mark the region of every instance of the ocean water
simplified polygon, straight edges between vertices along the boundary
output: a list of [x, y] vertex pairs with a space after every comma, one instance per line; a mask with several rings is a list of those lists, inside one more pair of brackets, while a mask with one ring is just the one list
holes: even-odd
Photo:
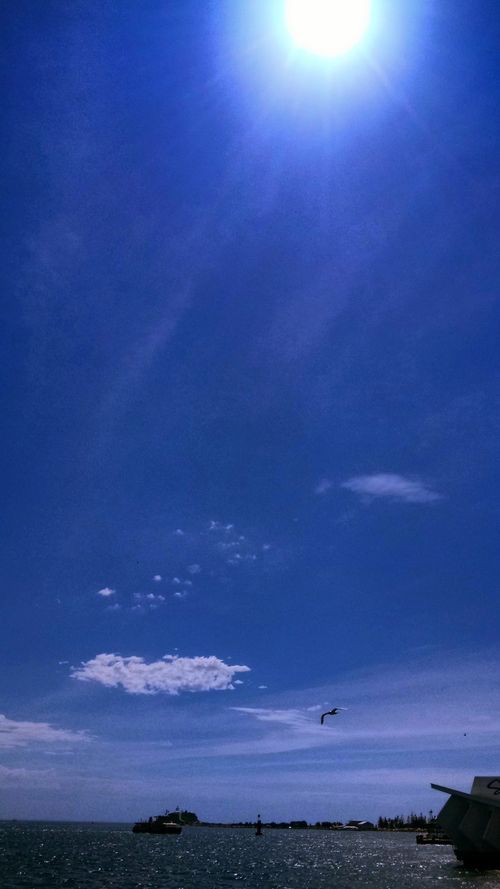
[[234, 884], [236, 889], [351, 889], [356, 886], [378, 889], [423, 889], [427, 887], [491, 889], [500, 887], [500, 872], [467, 871], [458, 865], [450, 846], [417, 847], [414, 834], [399, 834], [280, 830], [266, 832], [258, 839], [251, 830], [213, 829], [203, 828], [185, 829], [180, 837], [133, 835], [130, 825], [16, 822], [0, 824], [0, 889], [169, 889], [226, 889]]

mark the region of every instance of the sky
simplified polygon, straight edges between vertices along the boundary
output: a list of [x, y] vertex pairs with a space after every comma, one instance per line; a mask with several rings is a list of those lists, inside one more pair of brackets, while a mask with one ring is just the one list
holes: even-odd
[[[438, 809], [445, 799], [429, 788], [431, 781], [467, 790], [475, 774], [498, 774], [500, 650], [498, 573], [500, 388], [498, 369], [500, 9], [489, 0], [374, 0], [371, 27], [362, 44], [336, 60], [317, 58], [292, 44], [280, 0], [45, 0], [8, 0], [2, 6], [2, 325], [2, 616], [0, 622], [0, 817], [132, 821], [179, 805], [206, 820], [347, 820]], [[320, 713], [335, 706], [346, 708], [320, 726]]]

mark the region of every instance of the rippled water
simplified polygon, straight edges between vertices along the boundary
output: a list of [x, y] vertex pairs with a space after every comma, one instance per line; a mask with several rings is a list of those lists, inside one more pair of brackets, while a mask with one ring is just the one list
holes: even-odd
[[267, 830], [262, 838], [256, 838], [251, 830], [186, 828], [180, 837], [163, 837], [132, 834], [130, 825], [19, 823], [0, 824], [0, 889], [63, 889], [216, 889], [225, 889], [233, 883], [242, 889], [347, 889], [364, 886], [374, 889], [423, 889], [427, 886], [486, 889], [500, 886], [500, 872], [468, 872], [458, 865], [450, 847], [417, 847], [414, 834], [357, 833]]

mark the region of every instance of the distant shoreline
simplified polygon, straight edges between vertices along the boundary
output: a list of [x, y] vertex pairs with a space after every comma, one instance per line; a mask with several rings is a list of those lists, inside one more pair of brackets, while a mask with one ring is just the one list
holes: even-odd
[[[346, 826], [330, 827], [317, 826], [312, 824], [298, 828], [287, 824], [267, 824], [262, 821], [262, 830], [297, 830], [357, 833], [375, 832], [380, 833], [417, 833], [422, 831], [422, 828], [416, 827], [386, 828], [381, 828], [375, 827], [367, 829]], [[193, 828], [230, 829], [255, 830], [256, 823], [216, 823], [200, 822], [200, 823], [188, 826]]]
[[[326, 826], [311, 824], [296, 826], [289, 823], [268, 823], [262, 822], [262, 830], [298, 830], [355, 833], [375, 832], [380, 833], [417, 833], [423, 830], [419, 827], [380, 828], [376, 826], [369, 828], [360, 828], [348, 825]], [[0, 818], [0, 825], [27, 824], [52, 824], [56, 825], [75, 824], [90, 826], [95, 825], [110, 826], [114, 825], [127, 826], [133, 823], [128, 821], [106, 821], [71, 819], [49, 819], [37, 818], [33, 819], [19, 818]], [[255, 830], [256, 822], [235, 823], [227, 822], [200, 822], [189, 825], [183, 825], [186, 829], [191, 828], [224, 829]]]
[[[345, 833], [419, 833], [425, 828], [413, 826], [389, 827], [358, 827], [347, 824], [324, 825], [320, 824], [301, 824], [286, 822], [267, 822], [261, 821], [262, 830], [293, 830], [326, 831]], [[95, 825], [127, 827], [134, 823], [130, 821], [91, 821], [78, 819], [22, 818], [0, 818], [0, 825], [27, 824], [52, 824], [56, 825], [73, 824], [83, 824], [87, 826]], [[182, 826], [186, 828], [207, 828], [213, 830], [255, 830], [256, 821], [236, 822], [208, 821], [199, 821], [194, 824], [186, 824]]]

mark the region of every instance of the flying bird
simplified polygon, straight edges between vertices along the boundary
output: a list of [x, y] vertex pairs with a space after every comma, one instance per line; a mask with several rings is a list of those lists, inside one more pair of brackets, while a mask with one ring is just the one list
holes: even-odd
[[321, 715], [321, 717], [320, 722], [323, 726], [325, 717], [329, 715], [333, 716], [337, 715], [340, 711], [345, 709], [347, 708], [335, 707]]

